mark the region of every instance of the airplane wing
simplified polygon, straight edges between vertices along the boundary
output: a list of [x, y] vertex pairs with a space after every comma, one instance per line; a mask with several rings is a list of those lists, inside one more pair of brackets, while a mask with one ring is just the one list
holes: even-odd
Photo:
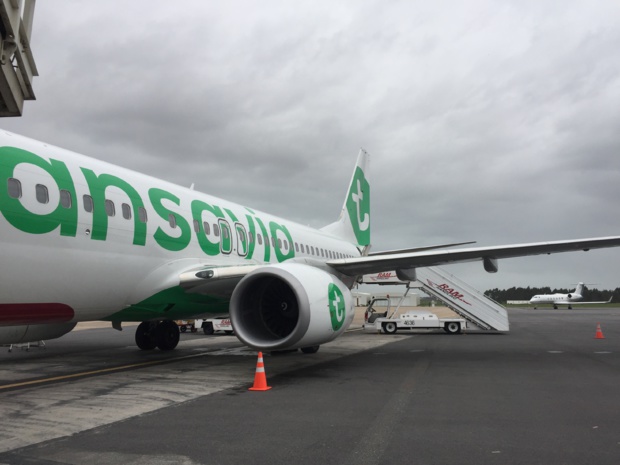
[[[377, 252], [368, 256], [327, 261], [327, 265], [345, 275], [356, 276], [394, 270], [404, 270], [453, 263], [462, 263], [483, 260], [487, 271], [492, 272], [497, 271], [497, 259], [546, 254], [620, 246], [620, 236], [609, 237], [498, 246], [443, 250], [437, 250], [433, 247], [398, 251]], [[264, 265], [248, 265], [230, 266], [207, 266], [190, 268], [179, 274], [180, 285], [190, 293], [230, 296], [238, 282], [249, 273]], [[445, 244], [450, 246], [455, 244]]]
[[332, 260], [326, 263], [341, 273], [350, 276], [355, 276], [399, 269], [404, 270], [420, 267], [434, 266], [452, 263], [459, 263], [483, 260], [486, 271], [493, 272], [497, 271], [497, 260], [499, 259], [573, 251], [620, 246], [620, 236], [606, 237], [509, 245], [445, 250], [419, 251], [420, 252], [375, 254], [371, 256]]

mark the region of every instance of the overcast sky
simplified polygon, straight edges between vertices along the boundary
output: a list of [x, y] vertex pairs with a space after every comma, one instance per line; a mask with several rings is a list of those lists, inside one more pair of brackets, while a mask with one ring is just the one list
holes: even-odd
[[[469, 240], [488, 245], [618, 235], [620, 227], [620, 3], [612, 1], [531, 0], [405, 1], [171, 1], [149, 0], [90, 2], [55, 0], [36, 3], [32, 47], [39, 74], [33, 85], [38, 100], [25, 103], [23, 117], [0, 120], [6, 129], [187, 186], [195, 182], [195, 189], [319, 228], [338, 216], [359, 146], [371, 153], [373, 251]], [[606, 289], [620, 286], [620, 249], [604, 250], [500, 261], [500, 273], [487, 274], [480, 263], [445, 267], [479, 289], [547, 285], [566, 288], [581, 280]]]

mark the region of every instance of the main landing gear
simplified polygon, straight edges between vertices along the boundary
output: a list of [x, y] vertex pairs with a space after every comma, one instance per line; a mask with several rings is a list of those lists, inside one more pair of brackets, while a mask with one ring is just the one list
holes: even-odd
[[162, 350], [166, 351], [175, 349], [180, 339], [180, 334], [178, 326], [173, 320], [163, 320], [161, 321], [146, 321], [141, 323], [136, 329], [135, 340], [138, 347], [143, 350], [151, 350], [156, 347]]

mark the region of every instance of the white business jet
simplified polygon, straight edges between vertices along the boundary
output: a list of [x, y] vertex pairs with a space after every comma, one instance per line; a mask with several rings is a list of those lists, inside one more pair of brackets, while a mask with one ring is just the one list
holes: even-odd
[[559, 293], [535, 295], [530, 299], [529, 303], [535, 305], [533, 309], [537, 309], [537, 305], [548, 304], [553, 304], [553, 309], [558, 309], [558, 305], [567, 305], [568, 309], [572, 309], [572, 305], [582, 305], [587, 304], [591, 305], [602, 304], [606, 304], [611, 302], [612, 298], [606, 301], [593, 302], [595, 301], [584, 302], [582, 297], [584, 284], [585, 283], [579, 282], [574, 292], [565, 294]]

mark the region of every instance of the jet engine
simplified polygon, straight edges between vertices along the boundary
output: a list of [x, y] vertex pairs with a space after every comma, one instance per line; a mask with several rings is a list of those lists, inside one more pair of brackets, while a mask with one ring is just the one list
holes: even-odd
[[247, 345], [259, 350], [280, 350], [315, 347], [334, 339], [345, 331], [352, 321], [354, 314], [350, 290], [335, 276], [323, 270], [303, 264], [285, 263], [262, 267], [250, 273], [239, 282], [232, 295], [230, 305], [230, 316], [233, 327], [238, 338]]
[[69, 332], [75, 327], [76, 323], [57, 323], [55, 324], [42, 324], [10, 326], [0, 327], [0, 344], [13, 344], [33, 342], [58, 338]]

